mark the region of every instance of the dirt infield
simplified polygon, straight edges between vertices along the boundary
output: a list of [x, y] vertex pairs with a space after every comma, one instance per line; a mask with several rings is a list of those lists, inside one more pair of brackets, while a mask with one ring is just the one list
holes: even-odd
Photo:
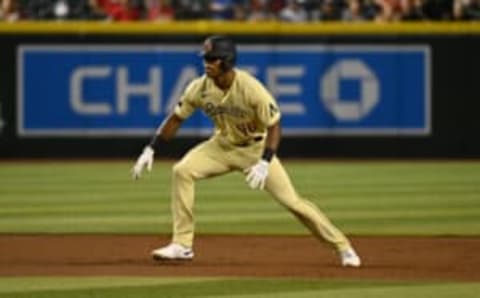
[[61, 235], [60, 235], [0, 235], [0, 276], [83, 276], [106, 275], [151, 276], [237, 276], [260, 277], [356, 278], [403, 280], [435, 280], [480, 281], [480, 237], [352, 237], [352, 241], [363, 258], [364, 267], [356, 269], [342, 268], [338, 265], [338, 259], [334, 251], [310, 237], [304, 236], [198, 236], [195, 243], [196, 258], [190, 262], [159, 263], [152, 260], [149, 255], [151, 250], [169, 241], [166, 236]]

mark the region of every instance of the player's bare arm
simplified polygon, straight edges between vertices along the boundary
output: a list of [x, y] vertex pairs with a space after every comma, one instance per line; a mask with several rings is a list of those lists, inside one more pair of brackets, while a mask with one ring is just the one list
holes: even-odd
[[[157, 149], [159, 144], [155, 144], [157, 143], [155, 142], [168, 141], [174, 137], [177, 131], [181, 125], [183, 121], [184, 120], [174, 113], [171, 113], [162, 123], [157, 129], [155, 134], [150, 145], [152, 146], [155, 151], [156, 147]], [[161, 140], [162, 141], [157, 141], [157, 140]]]
[[146, 146], [132, 169], [132, 179], [139, 179], [144, 168], [148, 171], [151, 171], [153, 164], [154, 153], [160, 148], [168, 141], [174, 137], [177, 131], [181, 125], [184, 120], [178, 116], [174, 113], [171, 113], [162, 123], [157, 129], [153, 138], [149, 145]]
[[267, 128], [267, 133], [266, 137], [264, 154], [265, 156], [265, 152], [270, 151], [271, 151], [273, 156], [277, 150], [280, 142], [281, 136], [281, 128], [280, 121], [277, 121], [276, 123], [271, 126]]

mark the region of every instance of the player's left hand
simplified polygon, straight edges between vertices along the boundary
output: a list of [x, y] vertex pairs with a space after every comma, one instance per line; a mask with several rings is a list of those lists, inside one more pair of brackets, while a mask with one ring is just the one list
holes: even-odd
[[249, 186], [253, 189], [260, 189], [260, 190], [264, 188], [266, 179], [268, 175], [269, 162], [266, 161], [262, 159], [261, 160], [247, 170], [246, 182], [247, 182]]
[[146, 146], [143, 151], [141, 155], [140, 155], [131, 171], [132, 177], [134, 179], [139, 179], [144, 168], [146, 167], [149, 172], [151, 171], [153, 163], [154, 155], [154, 151], [151, 146]]

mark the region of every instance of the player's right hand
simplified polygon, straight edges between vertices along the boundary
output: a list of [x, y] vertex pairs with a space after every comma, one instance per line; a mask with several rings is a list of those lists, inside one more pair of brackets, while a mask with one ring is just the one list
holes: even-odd
[[152, 147], [150, 146], [146, 146], [143, 151], [141, 155], [138, 158], [135, 165], [134, 166], [131, 171], [132, 177], [134, 179], [139, 179], [144, 168], [146, 167], [149, 172], [153, 169], [152, 168], [154, 157], [154, 151]]

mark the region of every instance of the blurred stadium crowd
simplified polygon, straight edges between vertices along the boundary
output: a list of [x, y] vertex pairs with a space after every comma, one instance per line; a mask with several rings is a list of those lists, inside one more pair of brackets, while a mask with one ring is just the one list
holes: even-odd
[[201, 19], [216, 20], [259, 21], [278, 20], [288, 22], [342, 21], [349, 22], [359, 22], [372, 21], [376, 22], [419, 21], [425, 20], [432, 21], [480, 20], [480, 0], [2, 0], [0, 11], [0, 19], [9, 22], [13, 22], [21, 20], [95, 20], [118, 21], [134, 21], [139, 20], [164, 22], [172, 20], [196, 20]]

